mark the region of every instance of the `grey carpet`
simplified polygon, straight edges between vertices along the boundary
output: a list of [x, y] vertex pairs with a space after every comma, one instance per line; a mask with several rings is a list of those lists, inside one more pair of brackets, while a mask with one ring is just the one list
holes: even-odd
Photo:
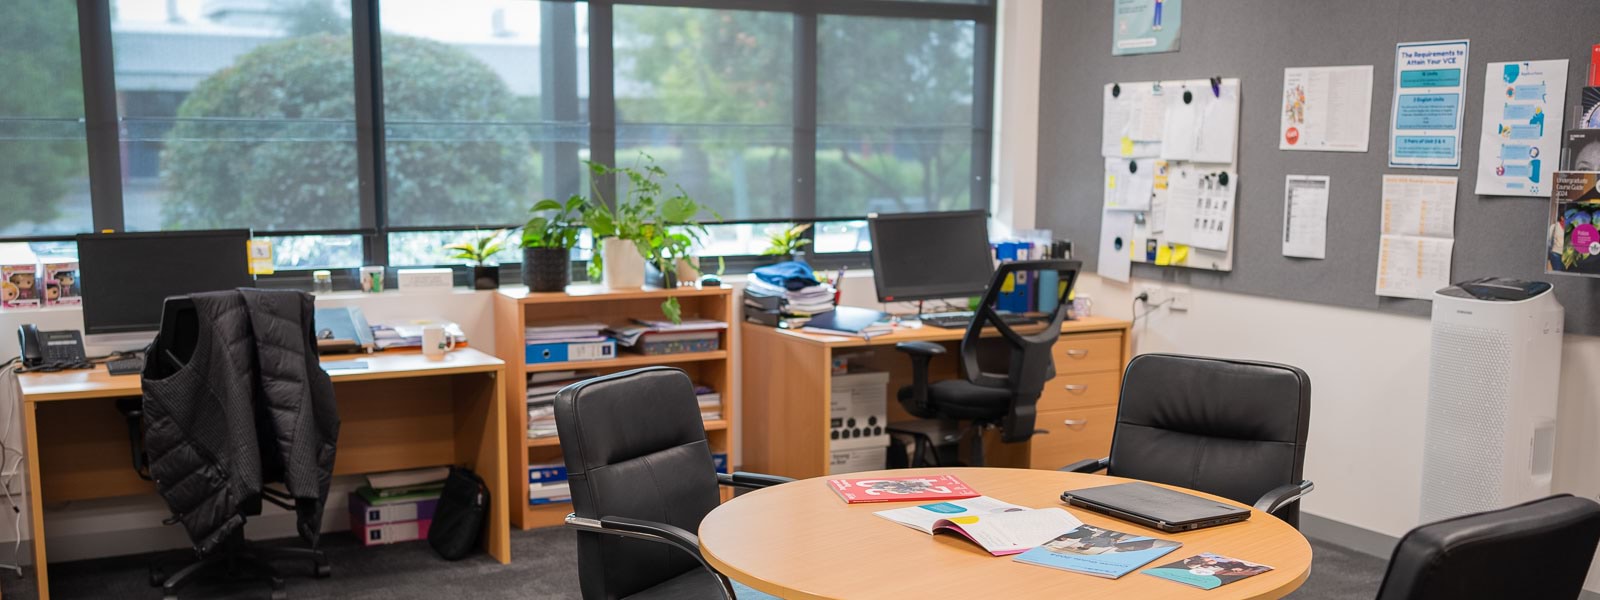
[[[512, 532], [513, 563], [502, 566], [483, 554], [453, 563], [438, 559], [424, 543], [416, 542], [369, 548], [360, 548], [348, 533], [329, 534], [323, 544], [334, 566], [334, 576], [325, 580], [310, 578], [306, 567], [285, 563], [289, 597], [298, 600], [335, 599], [362, 600], [445, 600], [465, 598], [476, 600], [576, 599], [580, 597], [576, 574], [575, 538], [572, 531], [556, 528]], [[177, 563], [186, 559], [186, 551], [55, 564], [50, 572], [54, 598], [64, 600], [114, 598], [160, 598], [159, 592], [147, 585], [146, 567], [153, 558]], [[1290, 597], [1299, 600], [1371, 600], [1376, 594], [1386, 564], [1380, 559], [1313, 539], [1314, 565], [1307, 583]], [[265, 600], [270, 597], [265, 584], [205, 581], [185, 590], [181, 597], [235, 600]], [[0, 593], [8, 600], [37, 598], [31, 582], [10, 576], [0, 582]]]

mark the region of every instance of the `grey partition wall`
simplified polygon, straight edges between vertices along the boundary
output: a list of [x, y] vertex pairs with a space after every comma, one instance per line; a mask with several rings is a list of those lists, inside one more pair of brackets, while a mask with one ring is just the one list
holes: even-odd
[[[1590, 308], [1600, 292], [1600, 280], [1542, 273], [1548, 198], [1479, 197], [1474, 193], [1485, 64], [1499, 61], [1569, 59], [1568, 103], [1575, 103], [1588, 72], [1590, 47], [1600, 41], [1600, 2], [1585, 0], [1190, 0], [1184, 8], [1180, 52], [1112, 57], [1112, 0], [1045, 0], [1040, 121], [1038, 224], [1072, 240], [1085, 265], [1093, 269], [1099, 236], [1103, 163], [1099, 153], [1102, 85], [1110, 82], [1222, 76], [1242, 78], [1238, 171], [1240, 183], [1233, 272], [1220, 273], [1134, 264], [1134, 276], [1224, 291], [1415, 315], [1428, 315], [1429, 301], [1376, 297], [1375, 288], [1381, 208], [1381, 179], [1384, 174], [1445, 175], [1459, 177], [1452, 281], [1492, 275], [1551, 281], [1566, 308], [1568, 332], [1600, 335], [1600, 314]], [[1471, 40], [1460, 170], [1389, 169], [1386, 164], [1396, 42]], [[1372, 64], [1374, 72], [1370, 143], [1367, 153], [1280, 151], [1277, 139], [1284, 68]], [[1284, 183], [1288, 174], [1331, 176], [1326, 260], [1291, 259], [1281, 255]]]

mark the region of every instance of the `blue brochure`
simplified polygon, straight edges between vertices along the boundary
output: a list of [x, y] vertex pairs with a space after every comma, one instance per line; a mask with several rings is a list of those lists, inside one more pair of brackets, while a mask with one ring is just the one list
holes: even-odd
[[1122, 576], [1171, 552], [1180, 546], [1180, 542], [1140, 536], [1083, 525], [1040, 546], [1016, 556], [1016, 561], [1114, 579]]

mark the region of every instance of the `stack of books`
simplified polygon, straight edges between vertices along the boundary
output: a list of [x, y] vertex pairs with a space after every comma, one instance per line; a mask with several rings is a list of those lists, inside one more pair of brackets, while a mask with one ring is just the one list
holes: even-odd
[[696, 386], [697, 399], [703, 421], [708, 421], [719, 420], [723, 418], [721, 410], [721, 394], [706, 386]]
[[525, 327], [526, 362], [530, 364], [609, 359], [616, 357], [616, 342], [604, 334], [606, 324], [593, 322], [558, 322]]
[[617, 343], [627, 350], [646, 355], [661, 355], [685, 353], [712, 352], [720, 348], [721, 332], [727, 328], [726, 322], [708, 319], [687, 318], [678, 323], [662, 320], [633, 319], [628, 323], [610, 326], [606, 332], [615, 338]]
[[565, 502], [570, 502], [571, 498], [566, 468], [563, 462], [529, 465], [529, 505], [538, 505]]
[[371, 546], [423, 539], [427, 536], [449, 469], [444, 466], [373, 474], [366, 476], [367, 484], [350, 493], [348, 500], [351, 520], [351, 529], [363, 546]]
[[747, 320], [772, 326], [797, 327], [804, 324], [804, 320], [816, 314], [832, 311], [835, 305], [835, 288], [830, 284], [822, 283], [794, 290], [789, 290], [767, 282], [752, 274], [747, 276], [747, 282], [744, 292]]
[[575, 370], [537, 373], [529, 375], [526, 399], [528, 414], [528, 438], [551, 437], [557, 435], [553, 407], [554, 400], [559, 390], [590, 377]]

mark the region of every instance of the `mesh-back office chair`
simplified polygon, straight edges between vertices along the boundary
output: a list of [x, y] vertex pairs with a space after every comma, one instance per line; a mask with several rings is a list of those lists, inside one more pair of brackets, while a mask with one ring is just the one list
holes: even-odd
[[1393, 553], [1377, 600], [1497, 600], [1511, 598], [1558, 600], [1579, 598], [1600, 537], [1600, 505], [1588, 499], [1562, 494], [1499, 510], [1468, 515], [1424, 525], [1407, 532]]
[[703, 560], [695, 533], [702, 519], [720, 503], [719, 484], [755, 489], [792, 481], [787, 478], [746, 473], [716, 474], [691, 380], [682, 370], [666, 367], [649, 367], [586, 380], [561, 389], [555, 400], [555, 417], [571, 489], [574, 512], [565, 521], [578, 530], [579, 577], [585, 599], [735, 597], [734, 585]]
[[1061, 470], [1088, 473], [1105, 470], [1108, 475], [1163, 483], [1207, 492], [1248, 504], [1298, 527], [1299, 498], [1311, 491], [1313, 483], [1302, 480], [1310, 409], [1310, 385], [1308, 376], [1298, 368], [1270, 363], [1164, 354], [1143, 354], [1132, 359], [1125, 371], [1110, 457], [1080, 461]]
[[[1033, 436], [1037, 402], [1047, 382], [1056, 376], [1051, 352], [1069, 308], [1068, 297], [1082, 262], [1070, 260], [1034, 260], [1002, 263], [997, 269], [962, 339], [959, 354], [962, 378], [929, 383], [929, 368], [932, 358], [947, 352], [943, 346], [932, 342], [900, 342], [895, 348], [910, 355], [913, 367], [913, 384], [899, 389], [898, 400], [911, 415], [926, 419], [945, 419], [970, 422], [973, 433], [971, 448], [971, 466], [983, 466], [982, 431], [998, 426], [1002, 431], [1002, 441], [1009, 443], [1025, 442]], [[1047, 324], [1039, 331], [1025, 335], [1002, 321], [995, 307], [1005, 281], [1018, 273], [1036, 273], [1049, 270], [1060, 272], [1059, 301]], [[985, 327], [994, 327], [1010, 350], [1008, 370], [1004, 373], [983, 372], [980, 363], [981, 336]]]
[[[232, 577], [265, 580], [270, 586], [273, 600], [287, 599], [284, 580], [272, 563], [286, 560], [310, 562], [313, 576], [321, 578], [331, 576], [331, 564], [323, 551], [315, 548], [272, 547], [255, 544], [245, 540], [244, 526], [236, 527], [220, 548], [170, 573], [161, 565], [152, 565], [149, 572], [149, 585], [162, 588], [164, 600], [178, 600], [178, 591], [197, 580], [206, 572], [222, 568]], [[166, 298], [158, 336], [165, 341], [163, 347], [172, 348], [175, 354], [146, 357], [151, 361], [160, 361], [153, 370], [163, 373], [179, 369], [195, 349], [200, 332], [199, 313], [188, 296]], [[145, 425], [142, 398], [124, 398], [117, 401], [116, 406], [126, 419], [134, 470], [139, 477], [147, 481], [154, 481], [144, 443]], [[294, 500], [289, 494], [262, 485], [260, 496], [249, 499], [243, 511], [245, 517], [261, 515], [262, 500], [292, 512], [296, 511]]]

